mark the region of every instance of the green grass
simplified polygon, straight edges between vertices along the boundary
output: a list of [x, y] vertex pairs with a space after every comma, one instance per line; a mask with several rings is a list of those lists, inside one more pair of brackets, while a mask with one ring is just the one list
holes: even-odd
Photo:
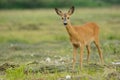
[[21, 67], [13, 69], [10, 68], [6, 70], [6, 76], [7, 80], [24, 80], [25, 78], [25, 76], [23, 70], [24, 72], [24, 67], [22, 65]]
[[[81, 25], [87, 22], [95, 22], [99, 25], [100, 29], [100, 41], [103, 54], [104, 58], [105, 64], [104, 66], [99, 64], [99, 57], [95, 45], [91, 44], [91, 49], [92, 49], [90, 57], [90, 64], [86, 63], [87, 52], [85, 48], [84, 55], [83, 69], [84, 70], [80, 71], [79, 66], [79, 54], [77, 54], [76, 72], [75, 73], [71, 73], [72, 57], [72, 46], [69, 41], [69, 37], [64, 26], [63, 25], [61, 18], [55, 13], [54, 9], [47, 9], [25, 10], [0, 10], [0, 79], [15, 80], [48, 80], [53, 80], [62, 79], [64, 80], [67, 75], [68, 75], [72, 76], [73, 80], [77, 80], [79, 78], [82, 80], [90, 80], [88, 79], [97, 80], [95, 79], [102, 80], [107, 80], [105, 79], [112, 80], [119, 79], [118, 76], [120, 72], [120, 67], [112, 65], [112, 62], [119, 62], [120, 60], [120, 44], [120, 31], [119, 33], [120, 27], [120, 14], [119, 7], [114, 7], [110, 8], [78, 8], [76, 9], [74, 14], [71, 16], [71, 20], [72, 24], [77, 25]], [[50, 63], [45, 61], [47, 57], [51, 58], [51, 62]], [[11, 64], [18, 65], [20, 66], [18, 67], [12, 68]], [[6, 63], [9, 65], [5, 66], [2, 65]], [[25, 73], [26, 69], [29, 72]], [[63, 9], [64, 12], [67, 9]], [[56, 62], [54, 61], [58, 61], [58, 65]], [[24, 67], [21, 65], [25, 65]], [[108, 77], [111, 76], [113, 77]]]

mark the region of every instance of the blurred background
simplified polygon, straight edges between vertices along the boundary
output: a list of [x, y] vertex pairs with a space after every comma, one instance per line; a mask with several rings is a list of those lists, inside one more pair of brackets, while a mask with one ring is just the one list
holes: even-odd
[[70, 1], [66, 0], [46, 0], [48, 1], [44, 0], [0, 0], [0, 8], [3, 9], [14, 9], [12, 8], [16, 9], [21, 8], [19, 9], [29, 8], [29, 9], [33, 8], [31, 9], [36, 8], [47, 8], [62, 7], [69, 7], [73, 5], [77, 6], [78, 7], [101, 7], [105, 6], [103, 7], [110, 6], [118, 6], [120, 4], [120, 0], [68, 0]]
[[[64, 12], [67, 12], [71, 6], [75, 6], [75, 10], [74, 14], [70, 17], [72, 25], [82, 25], [88, 22], [94, 22], [98, 24], [100, 28], [100, 43], [104, 58], [105, 64], [108, 66], [112, 64], [112, 62], [120, 62], [120, 0], [0, 0], [0, 79], [6, 80], [3, 76], [3, 72], [9, 68], [13, 65], [25, 65], [30, 68], [32, 70], [37, 72], [42, 71], [43, 71], [40, 67], [53, 65], [59, 65], [60, 67], [56, 69], [52, 66], [52, 69], [50, 66], [50, 70], [52, 70], [54, 76], [54, 72], [58, 71], [62, 69], [64, 73], [63, 76], [64, 76], [69, 73], [69, 68], [72, 61], [72, 46], [69, 40], [69, 36], [63, 24], [61, 19], [56, 13], [54, 9], [55, 7], [58, 8]], [[93, 78], [95, 78], [91, 80], [94, 80], [101, 78], [98, 80], [106, 80], [106, 76], [107, 76], [108, 80], [112, 80], [109, 76], [109, 71], [111, 71], [115, 69], [116, 73], [120, 71], [120, 67], [116, 68], [114, 67], [110, 68], [106, 67], [101, 67], [95, 65], [99, 62], [99, 58], [98, 53], [94, 44], [92, 44], [91, 47], [90, 63], [94, 63], [96, 64], [91, 66], [92, 65], [85, 66], [85, 67], [86, 71], [81, 72]], [[58, 72], [55, 77], [51, 75], [51, 79], [49, 79], [50, 75], [48, 77], [43, 74], [39, 74], [45, 78], [46, 79], [39, 79], [42, 80], [58, 80], [61, 74]], [[5, 77], [9, 80], [20, 80], [18, 79], [9, 79], [10, 77], [11, 71], [9, 71], [9, 69], [7, 74], [10, 76]], [[86, 49], [85, 48], [84, 55], [84, 61], [86, 61], [87, 53]], [[32, 75], [31, 75], [28, 80], [40, 80], [38, 79], [33, 79]], [[77, 54], [77, 63], [79, 63], [79, 54]], [[113, 76], [113, 80], [120, 80], [119, 79]], [[103, 77], [98, 76], [103, 74], [105, 74], [105, 76]], [[16, 77], [13, 70], [13, 77]], [[84, 62], [83, 61], [84, 65], [88, 63]], [[18, 71], [18, 78], [20, 77]], [[95, 71], [99, 69], [97, 68], [100, 68], [99, 71]], [[27, 63], [28, 64], [31, 63], [30, 65], [26, 65]], [[90, 80], [88, 79], [82, 79], [85, 80]], [[34, 64], [34, 61], [36, 65], [32, 65]], [[107, 68], [108, 71], [106, 71], [106, 68]], [[27, 79], [22, 79], [25, 80]]]

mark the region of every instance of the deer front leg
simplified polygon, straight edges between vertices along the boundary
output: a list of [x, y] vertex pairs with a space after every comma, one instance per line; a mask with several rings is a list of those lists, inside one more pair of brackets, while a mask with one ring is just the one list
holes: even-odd
[[77, 49], [74, 45], [73, 48], [73, 64], [72, 68], [73, 66], [72, 70], [74, 71], [75, 64], [76, 62], [76, 57]]
[[83, 56], [84, 47], [84, 43], [83, 45], [80, 45], [80, 68], [82, 69]]
[[90, 51], [90, 45], [89, 44], [86, 46], [88, 54], [87, 57], [87, 65], [89, 63]]

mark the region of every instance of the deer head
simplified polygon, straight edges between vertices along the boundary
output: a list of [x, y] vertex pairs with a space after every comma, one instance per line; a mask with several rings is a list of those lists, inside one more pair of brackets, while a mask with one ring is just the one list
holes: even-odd
[[56, 13], [60, 16], [61, 16], [61, 17], [63, 21], [64, 26], [65, 25], [69, 24], [67, 23], [70, 22], [70, 16], [73, 14], [74, 10], [74, 6], [72, 6], [67, 13], [63, 13], [63, 12], [56, 8], [55, 9]]

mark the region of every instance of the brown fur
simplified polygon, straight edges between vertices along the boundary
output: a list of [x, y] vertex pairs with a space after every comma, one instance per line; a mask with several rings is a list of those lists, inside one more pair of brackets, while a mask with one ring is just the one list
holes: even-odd
[[80, 66], [82, 69], [82, 65], [83, 55], [84, 47], [86, 46], [88, 52], [87, 61], [87, 62], [89, 61], [90, 47], [90, 43], [93, 42], [94, 42], [96, 46], [98, 49], [99, 55], [102, 63], [103, 61], [102, 54], [99, 43], [99, 36], [98, 38], [99, 34], [99, 28], [97, 24], [92, 22], [84, 24], [85, 25], [79, 26], [75, 26], [71, 25], [69, 18], [70, 16], [74, 11], [74, 7], [70, 7], [72, 8], [67, 12], [69, 13], [61, 13], [63, 12], [55, 8], [56, 13], [62, 17], [62, 19], [66, 20], [67, 23], [66, 28], [67, 31], [70, 37], [70, 40], [73, 46], [73, 70], [75, 65], [76, 59], [77, 48], [81, 47], [79, 48], [81, 49], [80, 52]]

